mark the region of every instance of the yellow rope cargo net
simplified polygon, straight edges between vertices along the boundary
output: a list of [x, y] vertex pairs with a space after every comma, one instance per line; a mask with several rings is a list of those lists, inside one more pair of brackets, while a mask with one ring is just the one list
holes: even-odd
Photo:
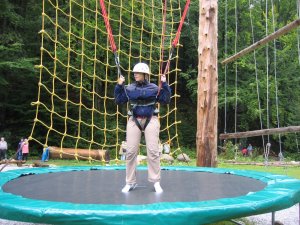
[[[62, 2], [57, 0], [43, 0], [40, 58], [40, 65], [37, 66], [40, 72], [38, 95], [37, 101], [32, 103], [36, 108], [36, 114], [30, 138], [44, 147], [51, 146], [58, 146], [62, 155], [64, 148], [75, 148], [74, 158], [78, 159], [77, 149], [88, 149], [88, 160], [95, 160], [92, 156], [92, 151], [101, 149], [108, 150], [113, 159], [118, 159], [118, 152], [122, 141], [126, 140], [126, 126], [128, 106], [117, 106], [114, 101], [113, 93], [118, 77], [113, 53], [110, 49], [108, 36], [100, 9], [98, 0], [71, 0]], [[172, 41], [176, 34], [182, 11], [180, 1], [168, 1], [167, 6], [166, 22], [163, 22], [163, 1], [159, 0], [145, 1], [126, 1], [120, 0], [118, 1], [106, 1], [107, 12], [118, 50], [122, 73], [128, 83], [133, 82], [132, 68], [136, 63], [141, 61], [149, 64], [151, 72], [150, 81], [158, 84], [160, 73], [167, 62]], [[178, 138], [177, 125], [181, 122], [177, 120], [177, 77], [180, 70], [178, 66], [178, 48], [176, 48], [171, 60], [170, 69], [166, 75], [172, 90], [172, 100], [169, 106], [160, 107], [160, 115], [161, 127], [160, 138], [162, 143], [171, 142], [173, 152], [180, 150]]]

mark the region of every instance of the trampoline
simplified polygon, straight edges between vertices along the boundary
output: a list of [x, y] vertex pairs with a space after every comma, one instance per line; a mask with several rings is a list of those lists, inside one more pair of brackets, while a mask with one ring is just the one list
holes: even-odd
[[286, 176], [250, 171], [194, 167], [163, 167], [161, 184], [165, 192], [159, 194], [155, 193], [153, 186], [147, 180], [147, 167], [138, 167], [138, 185], [136, 189], [128, 193], [122, 193], [121, 189], [124, 184], [125, 174], [125, 167], [62, 167], [25, 169], [9, 171], [0, 173], [0, 218], [28, 222], [55, 224], [169, 224], [205, 224], [230, 219], [276, 211], [290, 207], [300, 202], [300, 181]]

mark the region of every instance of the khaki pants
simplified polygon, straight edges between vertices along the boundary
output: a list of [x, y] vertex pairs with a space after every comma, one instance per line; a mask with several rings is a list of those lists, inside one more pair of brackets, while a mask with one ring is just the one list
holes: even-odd
[[[146, 145], [147, 151], [148, 173], [148, 180], [151, 182], [155, 182], [160, 181], [160, 163], [159, 140], [159, 136], [160, 126], [158, 118], [156, 116], [152, 116], [152, 117], [146, 128], [144, 132], [145, 136]], [[136, 183], [136, 175], [137, 157], [142, 133], [136, 124], [132, 117], [130, 117], [127, 123], [127, 141], [126, 164], [126, 184], [132, 184]], [[138, 119], [138, 120], [142, 126], [142, 128], [147, 119]]]

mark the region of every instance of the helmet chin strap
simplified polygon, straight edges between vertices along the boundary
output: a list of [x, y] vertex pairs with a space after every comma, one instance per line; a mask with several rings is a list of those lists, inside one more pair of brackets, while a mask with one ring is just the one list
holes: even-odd
[[145, 73], [144, 74], [144, 80], [148, 80], [147, 81], [149, 80], [149, 75]]

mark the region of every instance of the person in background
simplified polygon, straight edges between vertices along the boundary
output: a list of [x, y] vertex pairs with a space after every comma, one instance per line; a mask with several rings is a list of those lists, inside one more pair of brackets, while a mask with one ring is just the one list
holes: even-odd
[[7, 160], [7, 148], [8, 150], [7, 142], [6, 142], [4, 137], [1, 137], [0, 144], [0, 161], [3, 160]]
[[22, 147], [24, 140], [24, 138], [21, 138], [18, 144], [16, 156], [16, 160], [22, 160]]
[[116, 104], [124, 104], [129, 101], [131, 108], [128, 114], [130, 116], [127, 122], [126, 137], [127, 144], [126, 161], [126, 184], [121, 191], [125, 193], [132, 190], [137, 186], [136, 173], [138, 149], [143, 131], [145, 138], [147, 151], [148, 173], [148, 181], [154, 184], [155, 193], [162, 193], [163, 191], [160, 184], [161, 177], [159, 143], [159, 137], [160, 125], [155, 104], [158, 102], [162, 104], [170, 104], [171, 90], [168, 84], [167, 84], [165, 75], [161, 75], [161, 80], [162, 87], [160, 88], [155, 84], [149, 82], [150, 69], [146, 63], [138, 63], [134, 66], [133, 70], [135, 82], [127, 86], [124, 85], [125, 79], [122, 75], [120, 77], [114, 91], [115, 100]]
[[238, 147], [241, 152], [242, 152], [243, 148], [243, 144], [241, 143], [239, 143], [239, 147]]
[[22, 146], [22, 161], [27, 161], [28, 156], [29, 152], [29, 143], [27, 138], [25, 138], [23, 143]]
[[126, 141], [122, 141], [121, 147], [120, 148], [119, 155], [121, 155], [121, 160], [126, 160], [126, 152], [127, 146]]
[[105, 150], [105, 153], [104, 158], [106, 166], [109, 166], [110, 164], [110, 155], [109, 150]]
[[163, 153], [163, 145], [159, 139], [159, 152], [161, 156]]
[[247, 152], [248, 156], [252, 156], [253, 150], [253, 148], [251, 144], [249, 144], [247, 148]]
[[42, 158], [41, 161], [43, 162], [47, 162], [49, 159], [49, 147], [44, 147], [46, 148], [43, 148]]
[[242, 154], [243, 156], [247, 156], [247, 148], [245, 146], [242, 150]]
[[170, 152], [170, 146], [169, 141], [167, 142], [163, 145], [164, 152], [165, 154], [169, 154]]

